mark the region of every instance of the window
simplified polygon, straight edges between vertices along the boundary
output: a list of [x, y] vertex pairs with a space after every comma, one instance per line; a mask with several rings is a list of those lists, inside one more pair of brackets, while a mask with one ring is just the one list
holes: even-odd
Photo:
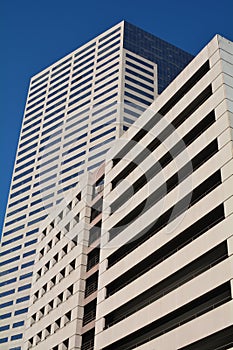
[[30, 273], [27, 273], [23, 275], [20, 276], [19, 280], [21, 280], [31, 277], [33, 273], [32, 272], [28, 272]]
[[114, 128], [108, 130], [99, 135], [96, 136], [90, 139], [90, 142], [92, 142], [102, 137], [103, 137], [108, 134], [115, 131], [116, 130], [115, 126]]
[[0, 265], [1, 266], [3, 266], [11, 263], [16, 261], [20, 259], [20, 256], [16, 256], [16, 257], [11, 258], [7, 260], [1, 262]]
[[[51, 127], [44, 131], [43, 131], [41, 135], [43, 136], [48, 133], [63, 125], [63, 121]], [[49, 123], [51, 124], [51, 120]]]
[[27, 111], [39, 104], [45, 101], [45, 98], [43, 98], [38, 101], [28, 106], [27, 105], [26, 111]]
[[50, 194], [46, 195], [48, 196], [44, 196], [44, 197], [37, 200], [31, 203], [31, 206], [33, 206], [39, 203], [43, 202], [48, 199], [54, 196], [54, 193]]
[[30, 298], [30, 296], [23, 296], [25, 297], [18, 298], [16, 301], [16, 303], [20, 303], [26, 301], [28, 301]]
[[17, 222], [26, 218], [26, 213], [25, 215], [18, 217], [12, 220], [5, 223], [5, 227], [9, 226]]
[[87, 46], [83, 49], [79, 51], [75, 54], [75, 57], [80, 57], [80, 55], [90, 49], [95, 46], [95, 42]]
[[68, 190], [76, 186], [78, 182], [76, 182], [63, 188], [57, 191], [57, 194], [59, 194]]
[[10, 318], [12, 314], [10, 313], [4, 313], [6, 314], [1, 314], [0, 316], [0, 320], [7, 319], [5, 318]]
[[[66, 168], [59, 173], [61, 174], [65, 173], [71, 170], [84, 164], [86, 162], [83, 161], [81, 162], [76, 163], [71, 166], [67, 168]], [[71, 157], [75, 159], [76, 159], [76, 155], [75, 157]]]
[[21, 315], [19, 314], [27, 313], [28, 312], [28, 308], [24, 308], [22, 309], [16, 310], [14, 314], [14, 316]]
[[[43, 83], [47, 82], [47, 78], [45, 79], [44, 79], [40, 82], [30, 87], [30, 94], [29, 96], [33, 95], [32, 94], [32, 92], [34, 89], [42, 84], [45, 84]], [[45, 85], [43, 86], [40, 87], [40, 88], [33, 92], [33, 94], [41, 90], [47, 86]]]
[[50, 84], [52, 84], [62, 78], [68, 75], [69, 74], [69, 70], [65, 72], [57, 77], [50, 81]]
[[27, 252], [23, 254], [23, 257], [26, 257], [32, 255], [36, 253], [36, 250], [32, 250], [32, 251]]
[[[55, 72], [51, 74], [51, 77], [53, 77], [62, 72], [62, 71], [67, 69], [70, 68], [71, 63], [68, 64]], [[54, 72], [54, 69], [53, 70]]]
[[44, 205], [44, 206], [37, 209], [29, 213], [29, 216], [35, 215], [35, 214], [45, 210], [46, 209], [53, 206], [53, 203], [48, 203], [50, 204]]
[[[142, 75], [139, 73], [128, 68], [125, 68], [125, 72], [131, 74], [135, 77], [137, 77], [143, 80], [148, 82], [149, 83], [153, 84], [154, 82], [153, 80], [143, 75]], [[128, 77], [130, 76], [125, 76], [125, 79], [129, 80], [133, 78]]]
[[117, 120], [115, 118], [109, 121], [104, 124], [100, 125], [95, 128], [94, 127], [91, 131], [91, 134], [95, 133], [97, 131], [101, 130], [103, 128], [112, 124]]
[[[120, 44], [120, 40], [115, 41], [117, 42], [112, 43], [108, 46], [103, 48], [103, 49], [98, 51], [98, 56], [109, 50], [115, 46]], [[115, 50], [111, 51], [112, 53], [116, 51], [113, 51]]]
[[23, 234], [20, 235], [15, 237], [9, 240], [2, 242], [2, 247], [6, 245], [10, 244], [19, 240], [23, 238]]
[[47, 216], [47, 214], [43, 216], [33, 220], [29, 222], [28, 221], [28, 226], [30, 226], [45, 219]]
[[[83, 60], [84, 58], [94, 53], [95, 53], [95, 48], [93, 48], [93, 49], [89, 51], [83, 55], [81, 56], [79, 55], [78, 59], [76, 59], [75, 58], [74, 63], [79, 62], [81, 63], [79, 64], [83, 64], [89, 61], [87, 60]], [[90, 61], [90, 58], [89, 59]]]
[[[56, 84], [55, 84], [51, 86], [50, 85], [49, 91], [51, 91], [61, 85], [69, 80], [69, 76], [67, 77]], [[68, 85], [67, 83], [66, 88]], [[60, 88], [63, 89], [63, 87]]]
[[38, 150], [41, 152], [48, 149], [49, 148], [53, 146], [61, 141], [61, 138], [59, 138], [49, 143], [44, 146], [43, 146]]
[[37, 243], [37, 239], [33, 239], [33, 240], [27, 242], [23, 245], [26, 247], [31, 245]]
[[33, 187], [36, 187], [46, 182], [48, 182], [48, 181], [53, 179], [56, 178], [57, 174], [55, 172], [55, 174], [48, 176], [50, 177], [45, 178], [42, 180], [41, 180], [33, 185], [35, 186]]
[[117, 88], [117, 85], [114, 85], [114, 86], [106, 90], [99, 94], [94, 96], [94, 100], [99, 98], [103, 96], [104, 95], [105, 95], [111, 91]]
[[139, 94], [141, 94], [148, 98], [153, 99], [154, 99], [154, 96], [146, 92], [141, 89], [135, 87], [126, 83], [125, 86], [125, 88], [127, 88], [134, 91], [135, 92]]
[[81, 104], [80, 104], [69, 110], [68, 111], [67, 113], [68, 115], [72, 113], [78, 109], [79, 110], [84, 106], [85, 106], [89, 103], [90, 103], [91, 100], [89, 100], [91, 99], [87, 100]]
[[[64, 129], [67, 130], [85, 121], [89, 119], [89, 116], [87, 116], [83, 118], [80, 120], [75, 121], [77, 122], [70, 124], [72, 125], [69, 125]], [[75, 117], [77, 117], [75, 116], [73, 117], [71, 118], [73, 119]]]
[[[93, 79], [93, 76], [91, 76], [85, 79], [81, 82], [71, 87], [70, 91], [72, 91], [80, 87]], [[74, 84], [81, 79], [75, 79], [70, 83]], [[88, 86], [91, 87], [91, 86], [92, 85]]]
[[132, 78], [128, 76], [125, 76], [125, 80], [129, 81], [146, 89], [152, 91], [150, 92], [154, 92], [154, 87], [152, 86], [148, 86], [148, 84], [143, 83], [140, 81]]
[[[65, 106], [63, 106], [59, 108], [55, 111], [51, 112], [51, 113], [44, 116], [44, 120], [50, 119], [51, 117], [60, 112], [64, 110], [65, 108]], [[64, 113], [60, 114], [61, 119], [63, 116], [64, 118]], [[45, 127], [45, 124], [44, 125]]]
[[34, 260], [32, 261], [30, 261], [21, 265], [21, 269], [27, 268], [27, 267], [35, 265], [34, 264]]
[[31, 284], [28, 284], [21, 286], [18, 288], [18, 292], [28, 289], [32, 288], [31, 287]]
[[145, 100], [140, 97], [137, 96], [133, 94], [128, 92], [129, 91], [125, 91], [125, 96], [129, 97], [139, 102], [148, 106], [153, 102]]
[[[33, 159], [28, 162], [20, 166], [15, 169], [15, 173], [18, 172], [18, 171], [23, 169], [30, 165], [34, 164], [35, 163], [35, 159]], [[38, 136], [34, 137], [37, 138], [37, 137]]]
[[8, 301], [10, 302], [7, 302], [0, 304], [0, 308], [3, 308], [13, 305], [13, 301]]
[[72, 57], [70, 57], [66, 59], [54, 67], [53, 66], [52, 71], [54, 71], [61, 67], [62, 66], [66, 63], [72, 60]]
[[0, 338], [0, 344], [8, 342], [8, 338], [6, 337], [2, 338]]
[[25, 146], [31, 142], [38, 139], [38, 135], [36, 135], [31, 138], [22, 143], [20, 142], [19, 148], [21, 148]]
[[[87, 97], [91, 94], [91, 91], [88, 91], [88, 92], [71, 101], [72, 102], [69, 102], [68, 106], [70, 107], [72, 105], [82, 100]], [[89, 103], [91, 101], [89, 100], [85, 102], [85, 103]], [[84, 105], [84, 103], [83, 104], [81, 105]], [[80, 106], [79, 107], [80, 109]]]
[[94, 108], [95, 107], [105, 104], [105, 103], [118, 95], [117, 91], [116, 93], [114, 93], [111, 95], [107, 97], [102, 100], [101, 100], [94, 104]]
[[15, 293], [15, 289], [13, 289], [0, 293], [0, 298], [3, 297], [10, 295]]
[[97, 63], [101, 62], [103, 60], [114, 53], [118, 51], [119, 51], [119, 45], [118, 47], [114, 49], [106, 54], [97, 59]]
[[108, 38], [112, 35], [118, 32], [119, 30], [120, 32], [121, 27], [119, 27], [117, 28], [106, 35], [99, 39], [99, 42], [101, 42]]
[[0, 272], [0, 276], [4, 276], [8, 274], [12, 273], [18, 270], [18, 267], [16, 267]]
[[[103, 71], [100, 71], [101, 68], [106, 65], [120, 57], [120, 56], [118, 53], [117, 55], [107, 60], [103, 63], [97, 66], [97, 68], [98, 74], [96, 76], [100, 75], [100, 73], [101, 75]], [[119, 64], [119, 62], [116, 63]], [[108, 68], [105, 69], [108, 70]]]
[[0, 283], [0, 287], [2, 287], [2, 286], [10, 284], [16, 282], [17, 278], [16, 277], [8, 280], [6, 280]]
[[33, 168], [31, 168], [14, 177], [13, 180], [14, 181], [32, 172], [33, 170]]
[[[29, 99], [27, 103], [29, 104], [42, 96], [44, 96], [46, 92], [47, 91], [43, 91], [36, 96], [30, 99]], [[46, 87], [46, 86], [47, 85], [43, 86]]]
[[138, 63], [139, 63], [151, 69], [155, 68], [153, 67], [154, 66], [146, 62], [141, 59], [140, 59], [137, 57], [130, 55], [132, 54], [126, 53], [126, 57], [131, 59]]
[[24, 325], [24, 321], [18, 321], [20, 322], [13, 323], [13, 328], [15, 328], [20, 327]]
[[113, 137], [112, 137], [102, 142], [97, 144], [97, 145], [94, 146], [89, 149], [90, 152], [104, 145], [105, 144], [106, 144], [114, 140], [115, 140], [115, 136]]
[[22, 226], [19, 226], [15, 228], [10, 230], [3, 233], [3, 236], [6, 236], [15, 232], [16, 232], [21, 229], [24, 228], [25, 225], [20, 225]]
[[14, 340], [22, 339], [23, 335], [21, 332], [20, 334], [18, 334], [11, 336], [11, 340], [13, 341]]
[[77, 134], [81, 131], [87, 128], [89, 126], [87, 124], [83, 126], [77, 129], [76, 129], [68, 134], [67, 133], [64, 137], [64, 139], [66, 139], [75, 134]]
[[61, 184], [65, 182], [78, 176], [84, 173], [84, 170], [82, 170], [69, 176], [59, 181], [59, 184]]
[[47, 85], [46, 84], [37, 89], [33, 91], [31, 90], [33, 90], [31, 87], [29, 97], [33, 96], [34, 95], [40, 91], [46, 88]]
[[62, 156], [64, 156], [70, 153], [71, 153], [76, 150], [82, 147], [86, 146], [87, 142], [84, 142], [68, 150], [63, 153], [62, 152]]
[[[104, 46], [111, 42], [120, 37], [120, 33], [114, 36], [108, 40], [107, 40], [103, 43], [101, 45], [100, 43], [98, 47], [99, 49]], [[102, 40], [100, 42], [103, 40], [99, 39]]]
[[[60, 98], [66, 95], [67, 93], [67, 91], [64, 91], [57, 96], [47, 101], [47, 106]], [[59, 92], [59, 90], [52, 93], [55, 94], [57, 92]]]
[[58, 165], [53, 165], [55, 166], [50, 167], [47, 169], [35, 175], [35, 178], [41, 177], [43, 175], [56, 169], [57, 167], [58, 169]]
[[25, 192], [30, 190], [31, 186], [27, 186], [23, 188], [18, 191], [15, 192], [11, 194], [10, 198], [13, 198]]
[[101, 161], [97, 163], [88, 167], [87, 170], [89, 171], [97, 167], [103, 163], [103, 161]]
[[47, 186], [33, 193], [32, 192], [32, 197], [37, 196], [35, 195], [41, 194], [41, 193], [46, 191], [51, 188], [55, 187], [55, 186], [54, 182], [53, 184]]
[[11, 253], [20, 249], [21, 249], [22, 245], [18, 245], [18, 246], [13, 247], [5, 251], [1, 252], [0, 251], [0, 256], [3, 256]]
[[32, 79], [31, 84], [31, 85], [36, 86], [33, 84], [43, 78], [49, 74], [49, 71], [46, 71], [46, 72], [40, 75], [39, 77]]
[[136, 64], [129, 61], [126, 61], [126, 63], [127, 65], [132, 67], [136, 69], [141, 71], [142, 72], [151, 76], [155, 75], [154, 74], [154, 73], [153, 71], [149, 71], [146, 69], [141, 67]]
[[[59, 156], [55, 156], [57, 157], [52, 158], [47, 161], [42, 163], [42, 164], [37, 165], [36, 169], [39, 169], [51, 163], [59, 158]], [[44, 156], [48, 156], [54, 152], [50, 151], [49, 153], [42, 157], [40, 158], [42, 159], [46, 157]], [[57, 148], [56, 150], [58, 150]], [[40, 160], [39, 158], [38, 160]]]
[[25, 205], [25, 206], [18, 208], [18, 209], [7, 214], [7, 217], [14, 215], [23, 210], [27, 209], [28, 205]]

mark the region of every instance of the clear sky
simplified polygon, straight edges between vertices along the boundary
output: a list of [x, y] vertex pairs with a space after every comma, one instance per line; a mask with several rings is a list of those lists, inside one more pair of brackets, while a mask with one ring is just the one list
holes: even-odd
[[223, 35], [233, 41], [233, 0], [197, 0], [193, 1], [179, 0], [89, 0], [0, 0], [0, 37], [1, 43], [0, 66], [0, 116], [1, 120], [0, 131], [0, 234], [5, 211], [11, 178], [27, 92], [30, 77], [34, 75], [64, 56], [117, 23], [124, 19], [161, 38], [193, 54], [197, 54], [216, 33]]

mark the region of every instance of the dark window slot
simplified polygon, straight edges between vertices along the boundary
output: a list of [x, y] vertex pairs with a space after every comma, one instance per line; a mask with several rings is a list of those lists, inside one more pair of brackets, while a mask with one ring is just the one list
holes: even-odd
[[227, 282], [208, 292], [170, 313], [166, 315], [146, 326], [115, 342], [110, 345], [103, 348], [103, 350], [129, 350], [134, 348], [160, 336], [212, 310], [213, 309], [218, 307], [231, 300], [231, 291], [230, 284], [231, 283]]
[[[176, 246], [180, 248], [198, 237], [203, 233], [207, 231], [213, 227], [224, 219], [224, 211], [223, 204], [221, 204], [189, 227], [183, 231], [176, 237], [174, 238], [163, 247], [162, 247], [156, 252], [162, 257], [167, 256], [169, 251], [172, 251], [172, 247]], [[158, 228], [155, 222], [155, 224], [148, 227], [132, 240], [127, 243], [121, 247], [116, 251], [108, 257], [108, 269], [115, 264], [147, 240], [158, 232]]]
[[88, 304], [84, 306], [84, 311], [83, 322], [83, 326], [84, 326], [94, 320], [96, 316], [96, 309], [97, 299], [95, 299], [89, 303]]
[[90, 229], [89, 238], [89, 246], [98, 239], [101, 235], [101, 226], [102, 220], [101, 220], [94, 224], [96, 225], [94, 226]]
[[[133, 171], [137, 166], [137, 164], [141, 164], [142, 161], [163, 142], [191, 115], [202, 104], [211, 96], [212, 92], [211, 84], [187, 107], [159, 134], [157, 138], [150, 143], [138, 156], [113, 179], [112, 184], [112, 188], [114, 189], [119, 181], [127, 177], [129, 173]], [[183, 140], [179, 141], [173, 148], [162, 157], [159, 161], [162, 166], [166, 166], [170, 162], [174, 159], [173, 158], [185, 149], [185, 145], [187, 146], [193, 140], [199, 136], [201, 132], [204, 132], [215, 120], [214, 111], [207, 115], [204, 119], [185, 136]], [[132, 147], [135, 145], [133, 144]], [[129, 144], [133, 143], [131, 142]]]
[[91, 214], [90, 221], [92, 221], [101, 213], [102, 213], [103, 198], [101, 197], [94, 205], [91, 209]]
[[87, 278], [86, 282], [85, 293], [85, 298], [87, 297], [96, 291], [98, 287], [98, 272], [96, 272], [96, 273], [92, 275], [88, 278]]
[[[220, 171], [217, 171], [208, 178], [197, 187], [179, 201], [172, 207], [159, 217], [156, 223], [159, 231], [163, 227], [169, 222], [173, 221], [177, 217], [183, 212], [193, 205], [219, 185], [220, 185], [221, 181], [221, 176]], [[128, 226], [134, 221], [141, 215], [145, 212], [156, 202], [159, 195], [164, 196], [164, 188], [160, 188], [154, 192], [154, 193], [141, 203], [129, 213], [112, 228], [109, 231], [109, 239], [111, 240], [124, 230]], [[171, 217], [173, 209], [177, 212]], [[187, 208], [187, 203], [190, 205]]]
[[82, 341], [81, 350], [93, 350], [94, 348], [94, 334], [95, 330], [93, 329], [91, 329], [91, 330], [87, 332], [82, 335]]
[[163, 115], [167, 114], [183, 96], [200, 80], [210, 69], [209, 65], [209, 61], [206, 61], [197, 71], [190, 79], [186, 82], [160, 110], [160, 114]]
[[[140, 133], [141, 134], [137, 133], [134, 138], [134, 141], [138, 142], [144, 137], [148, 130], [149, 130], [157, 124], [161, 118], [161, 116], [165, 116], [177, 103], [204, 75], [208, 72], [210, 68], [209, 65], [209, 61], [206, 61], [194, 75], [175, 93], [169, 100], [159, 111], [144, 127], [145, 131]], [[128, 143], [117, 155], [115, 161], [114, 159], [113, 166], [114, 166], [128, 153], [129, 149], [130, 149]]]
[[204, 338], [184, 347], [177, 349], [180, 350], [224, 350], [232, 348], [233, 344], [233, 326], [230, 326], [209, 336]]
[[204, 91], [197, 96], [195, 100], [188, 106], [176, 117], [172, 123], [172, 125], [176, 128], [182, 124], [185, 120], [199, 108], [212, 94], [212, 88], [210, 84]]
[[[219, 263], [228, 257], [227, 244], [225, 241], [212, 249], [173, 274], [157, 284], [122, 306], [112, 312], [105, 317], [105, 325], [107, 328], [115, 324], [162, 297], [206, 271]], [[135, 276], [129, 271], [117, 279], [108, 286], [107, 290], [112, 292], [112, 294], [124, 287], [120, 279], [122, 278], [127, 286], [128, 284], [149, 270], [154, 267], [153, 263], [143, 271], [141, 271]], [[126, 282], [126, 275], [128, 275], [129, 280]], [[121, 284], [121, 286], [117, 286], [117, 283]]]
[[100, 248], [98, 247], [96, 248], [95, 248], [88, 254], [87, 259], [87, 271], [89, 271], [92, 267], [96, 266], [99, 262]]

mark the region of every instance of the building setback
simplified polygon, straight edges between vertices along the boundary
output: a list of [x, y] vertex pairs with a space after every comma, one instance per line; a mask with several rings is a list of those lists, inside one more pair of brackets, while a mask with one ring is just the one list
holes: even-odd
[[33, 270], [33, 283], [24, 339], [24, 350], [32, 349], [71, 350], [127, 350], [131, 349], [196, 350], [211, 350], [230, 349], [233, 345], [233, 323], [232, 302], [233, 272], [232, 268], [233, 238], [232, 234], [233, 214], [232, 190], [233, 186], [233, 159], [232, 148], [233, 102], [233, 43], [217, 34], [211, 41], [137, 120], [121, 138], [115, 141], [107, 154], [105, 163], [95, 173], [85, 176], [43, 223], [40, 232], [35, 264]]
[[28, 312], [30, 293], [36, 249], [39, 235], [39, 228], [48, 215], [68, 194], [68, 190], [76, 188], [83, 174], [95, 170], [105, 160], [105, 155], [114, 140], [118, 139], [187, 64], [193, 57], [189, 54], [162, 40], [130, 24], [123, 21], [44, 70], [31, 79], [13, 173], [1, 243], [0, 262], [0, 306], [2, 315], [0, 319], [0, 348], [11, 350], [21, 350], [26, 317]]

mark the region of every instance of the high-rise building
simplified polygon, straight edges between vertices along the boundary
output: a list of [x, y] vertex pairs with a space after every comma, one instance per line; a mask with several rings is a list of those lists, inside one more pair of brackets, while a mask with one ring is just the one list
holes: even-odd
[[31, 79], [13, 173], [1, 243], [0, 306], [2, 314], [0, 320], [0, 349], [21, 349], [25, 320], [28, 309], [33, 267], [38, 239], [39, 227], [50, 211], [54, 210], [71, 188], [75, 188], [79, 182], [82, 175], [94, 170], [103, 162], [106, 153], [114, 140], [120, 137], [128, 128], [192, 59], [191, 55], [160, 39], [128, 23], [123, 21], [44, 70]]
[[193, 60], [156, 100], [119, 139], [115, 141], [107, 154], [105, 163], [93, 173], [85, 175], [79, 183], [43, 222], [40, 230], [34, 267], [30, 303], [25, 329], [23, 350], [81, 350], [128, 350], [136, 348], [142, 350], [225, 350], [233, 348], [233, 234], [233, 152], [233, 106], [232, 102], [233, 82], [233, 43], [217, 35]]

